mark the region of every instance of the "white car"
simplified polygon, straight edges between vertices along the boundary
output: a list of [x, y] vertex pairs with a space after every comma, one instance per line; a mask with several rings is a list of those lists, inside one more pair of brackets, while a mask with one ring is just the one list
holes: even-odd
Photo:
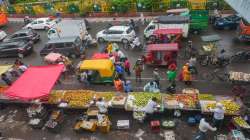
[[25, 26], [24, 29], [43, 29], [48, 30], [53, 27], [56, 23], [56, 21], [48, 17], [49, 18], [39, 18], [34, 20], [30, 23]]
[[111, 26], [110, 28], [103, 30], [97, 33], [96, 38], [99, 42], [109, 41], [114, 42], [118, 42], [127, 43], [133, 41], [133, 40], [136, 35], [134, 30], [129, 26]]
[[2, 41], [7, 35], [4, 31], [0, 30], [0, 41]]

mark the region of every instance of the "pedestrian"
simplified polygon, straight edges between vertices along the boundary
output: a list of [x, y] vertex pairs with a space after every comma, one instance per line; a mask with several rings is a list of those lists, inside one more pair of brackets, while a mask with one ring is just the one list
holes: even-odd
[[155, 68], [153, 71], [153, 79], [156, 83], [159, 89], [160, 87], [160, 76], [158, 68]]
[[129, 77], [131, 75], [130, 68], [130, 63], [128, 59], [129, 58], [125, 58], [125, 59], [124, 65], [125, 71]]
[[115, 69], [118, 76], [118, 78], [123, 79], [124, 79], [124, 69], [120, 63], [118, 65], [117, 63]]
[[159, 93], [160, 91], [159, 87], [158, 87], [156, 82], [155, 81], [151, 81], [149, 82], [145, 85], [143, 90], [145, 91], [143, 92], [150, 92], [155, 93]]
[[4, 73], [2, 75], [1, 73], [1, 78], [8, 86], [12, 85], [12, 82], [8, 76]]
[[135, 72], [136, 78], [136, 82], [141, 82], [142, 81], [141, 78], [141, 74], [143, 70], [141, 65], [137, 64], [135, 64], [134, 68], [133, 68]]
[[113, 43], [109, 42], [106, 49], [108, 54], [111, 54], [113, 50], [112, 44]]
[[168, 70], [166, 74], [167, 75], [167, 79], [169, 82], [170, 83], [175, 83], [175, 81], [177, 74], [176, 70]]
[[114, 84], [116, 91], [121, 92], [123, 91], [123, 83], [117, 76], [114, 81]]
[[150, 121], [152, 118], [153, 120], [153, 114], [157, 109], [158, 103], [157, 102], [157, 98], [156, 97], [152, 97], [152, 99], [150, 99], [145, 107], [144, 106], [142, 110], [146, 113], [147, 120]]
[[101, 114], [106, 114], [108, 111], [108, 104], [102, 99], [104, 98], [99, 98], [96, 103], [97, 108], [98, 107], [100, 115]]
[[82, 79], [80, 81], [82, 82], [87, 86], [91, 85], [90, 84], [88, 80], [88, 72], [87, 71], [83, 71], [80, 75], [80, 79]]
[[20, 59], [16, 59], [14, 63], [14, 66], [18, 68], [19, 66], [23, 65], [23, 63]]
[[109, 61], [110, 59], [112, 63], [115, 64], [115, 56], [113, 54], [109, 54]]
[[206, 138], [206, 133], [208, 130], [215, 131], [218, 129], [216, 127], [212, 127], [206, 120], [207, 119], [203, 118], [200, 120], [199, 129], [199, 131], [197, 135], [195, 136], [194, 140], [205, 140]]
[[126, 57], [125, 56], [123, 52], [119, 49], [116, 49], [117, 54], [118, 58], [118, 59], [120, 62], [124, 62]]
[[188, 64], [189, 66], [188, 62], [183, 68], [182, 74], [183, 78], [183, 82], [184, 81], [186, 85], [191, 85], [192, 84], [191, 79], [191, 73], [188, 68]]
[[24, 73], [28, 68], [27, 66], [23, 64], [22, 66], [21, 64], [18, 68], [20, 72], [20, 73]]
[[124, 81], [123, 88], [124, 88], [124, 92], [127, 93], [133, 92], [132, 88], [131, 81]]
[[198, 74], [198, 72], [196, 66], [197, 60], [195, 56], [196, 55], [192, 55], [190, 59], [189, 60], [189, 69], [192, 74]]
[[220, 103], [216, 103], [216, 108], [214, 109], [209, 108], [210, 111], [213, 112], [214, 112], [213, 117], [213, 126], [217, 127], [219, 130], [223, 124], [224, 117], [225, 111], [222, 104]]

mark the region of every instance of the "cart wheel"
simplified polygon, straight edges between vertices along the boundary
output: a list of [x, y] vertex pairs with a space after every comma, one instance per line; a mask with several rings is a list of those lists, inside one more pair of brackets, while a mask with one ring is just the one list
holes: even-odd
[[203, 73], [202, 76], [203, 81], [204, 80], [211, 81], [215, 78], [213, 74], [214, 73], [207, 72], [209, 73]]

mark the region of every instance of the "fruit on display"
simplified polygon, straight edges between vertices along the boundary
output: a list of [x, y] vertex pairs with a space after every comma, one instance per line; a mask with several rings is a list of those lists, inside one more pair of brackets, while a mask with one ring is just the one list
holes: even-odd
[[65, 92], [63, 100], [69, 103], [69, 106], [74, 105], [71, 107], [83, 107], [89, 104], [93, 97], [94, 93], [94, 91], [86, 90], [69, 90]]
[[63, 99], [64, 93], [63, 95], [64, 91], [62, 90], [53, 90], [49, 96], [48, 103], [52, 104], [56, 104], [61, 101], [62, 97]]
[[175, 122], [173, 121], [163, 121], [162, 126], [167, 128], [171, 128], [175, 126]]
[[246, 128], [250, 128], [250, 125], [241, 117], [234, 117], [233, 119], [235, 123], [236, 123], [241, 127]]
[[133, 95], [135, 99], [134, 104], [138, 107], [145, 107], [143, 106], [147, 105], [148, 101], [154, 97], [158, 98], [157, 99], [157, 101], [160, 105], [161, 103], [161, 97], [160, 93], [155, 93], [139, 92], [135, 92], [130, 95]]
[[177, 94], [179, 95], [174, 95], [176, 96], [176, 100], [180, 103], [181, 103], [185, 104], [183, 105], [190, 108], [196, 108], [197, 102], [198, 104], [198, 99], [197, 94]]
[[146, 116], [145, 112], [138, 111], [134, 111], [136, 112], [133, 112], [133, 118], [136, 119], [140, 119], [145, 117]]
[[115, 93], [114, 95], [114, 92], [95, 92], [94, 97], [97, 99], [103, 97], [105, 101], [109, 101], [113, 98], [111, 97], [114, 97]]
[[[231, 100], [221, 100], [220, 103], [223, 104], [224, 110], [225, 108], [225, 113], [229, 114], [233, 114], [237, 113], [240, 109], [240, 105], [239, 105], [233, 101]], [[216, 103], [210, 103], [212, 104], [207, 104], [207, 109], [212, 108], [213, 110], [216, 106]]]
[[208, 101], [212, 100], [215, 100], [215, 97], [213, 95], [209, 94], [199, 94], [198, 96], [199, 100], [210, 100]]

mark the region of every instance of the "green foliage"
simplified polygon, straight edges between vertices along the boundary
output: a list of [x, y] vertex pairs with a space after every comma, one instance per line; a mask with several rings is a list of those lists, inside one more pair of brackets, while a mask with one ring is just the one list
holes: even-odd
[[128, 12], [131, 2], [131, 0], [111, 0], [112, 8], [111, 8], [113, 12], [118, 12], [123, 13]]
[[79, 13], [79, 11], [80, 11], [78, 6], [73, 3], [68, 6], [69, 13]]
[[154, 0], [137, 0], [137, 9], [140, 11], [151, 11], [153, 7], [153, 4]]

